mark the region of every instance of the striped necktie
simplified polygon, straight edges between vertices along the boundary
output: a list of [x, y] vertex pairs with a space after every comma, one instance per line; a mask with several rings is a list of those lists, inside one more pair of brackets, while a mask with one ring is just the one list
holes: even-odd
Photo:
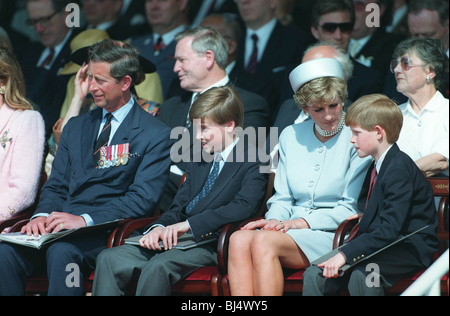
[[253, 50], [251, 55], [249, 61], [246, 71], [251, 74], [255, 74], [257, 69], [258, 61], [258, 48], [257, 43], [259, 39], [257, 35], [255, 34], [254, 33], [251, 37], [251, 38], [253, 41]]
[[100, 158], [100, 149], [103, 147], [108, 145], [110, 135], [111, 131], [111, 121], [113, 117], [112, 113], [108, 113], [104, 116], [106, 117], [106, 122], [94, 146], [94, 160], [95, 164], [97, 164]]
[[52, 47], [49, 52], [45, 59], [43, 60], [39, 66], [40, 67], [42, 68], [48, 66], [52, 61], [55, 53], [55, 49]]

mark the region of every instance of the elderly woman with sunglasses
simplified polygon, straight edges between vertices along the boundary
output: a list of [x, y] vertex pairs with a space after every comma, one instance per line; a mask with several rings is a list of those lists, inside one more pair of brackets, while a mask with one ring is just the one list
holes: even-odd
[[308, 267], [311, 261], [331, 251], [335, 231], [341, 222], [357, 212], [357, 200], [370, 160], [359, 158], [355, 149], [350, 143], [351, 133], [350, 129], [344, 125], [343, 101], [347, 99], [347, 88], [341, 65], [336, 59], [320, 58], [304, 62], [290, 73], [291, 86], [296, 93], [294, 97], [296, 102], [311, 118], [302, 123], [289, 126], [284, 129], [279, 139], [279, 163], [274, 184], [277, 193], [268, 201], [268, 211], [264, 219], [253, 221], [231, 235], [229, 249], [228, 273], [232, 295], [282, 295], [284, 286], [283, 268], [296, 269]]
[[397, 83], [397, 90], [409, 98], [408, 102], [400, 105], [404, 118], [402, 130], [398, 142], [399, 148], [410, 156], [427, 176], [441, 175], [449, 176], [449, 100], [443, 97], [439, 90], [445, 89], [448, 73], [449, 61], [441, 41], [431, 38], [423, 39], [415, 38], [403, 41], [397, 47], [394, 53], [394, 58], [391, 63], [391, 70], [395, 75]]

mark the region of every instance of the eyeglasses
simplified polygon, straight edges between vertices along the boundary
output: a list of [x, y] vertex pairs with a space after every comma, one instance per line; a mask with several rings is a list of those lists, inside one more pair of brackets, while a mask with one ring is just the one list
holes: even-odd
[[332, 34], [339, 28], [342, 33], [351, 33], [353, 30], [354, 25], [352, 22], [338, 23], [334, 23], [328, 22], [319, 26], [323, 31], [327, 33]]
[[50, 23], [50, 21], [58, 12], [54, 12], [54, 13], [46, 17], [42, 17], [37, 19], [32, 19], [28, 18], [26, 21], [26, 24], [31, 26], [35, 26], [38, 24], [40, 24], [45, 27], [46, 26]]
[[408, 56], [404, 56], [399, 59], [392, 59], [390, 65], [390, 69], [392, 73], [395, 73], [395, 69], [400, 62], [402, 70], [407, 71], [412, 68], [415, 67], [423, 67], [426, 65], [415, 65], [411, 63], [409, 58]]

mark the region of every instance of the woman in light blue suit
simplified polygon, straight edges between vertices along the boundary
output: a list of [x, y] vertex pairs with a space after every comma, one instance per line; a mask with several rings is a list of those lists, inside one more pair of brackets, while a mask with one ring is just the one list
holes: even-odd
[[311, 261], [331, 251], [334, 233], [340, 223], [357, 212], [357, 201], [364, 178], [371, 161], [360, 159], [350, 142], [351, 132], [349, 128], [344, 126], [343, 102], [347, 96], [347, 87], [340, 63], [333, 59], [322, 58], [304, 62], [290, 74], [291, 85], [296, 94], [294, 98], [303, 111], [312, 118], [302, 123], [287, 127], [280, 136], [279, 145], [279, 163], [275, 180], [276, 193], [268, 202], [268, 211], [264, 219], [251, 222], [232, 235], [230, 242], [228, 267], [231, 291], [232, 295], [283, 295], [283, 268], [298, 269], [308, 267]]

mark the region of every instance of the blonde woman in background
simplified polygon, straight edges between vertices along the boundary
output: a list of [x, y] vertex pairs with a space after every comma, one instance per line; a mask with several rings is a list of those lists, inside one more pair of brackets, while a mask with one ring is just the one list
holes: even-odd
[[4, 220], [9, 218], [28, 207], [33, 203], [37, 193], [44, 151], [44, 141], [45, 137], [44, 124], [42, 117], [25, 98], [25, 89], [23, 77], [20, 66], [14, 56], [8, 49], [0, 47], [0, 220]]

